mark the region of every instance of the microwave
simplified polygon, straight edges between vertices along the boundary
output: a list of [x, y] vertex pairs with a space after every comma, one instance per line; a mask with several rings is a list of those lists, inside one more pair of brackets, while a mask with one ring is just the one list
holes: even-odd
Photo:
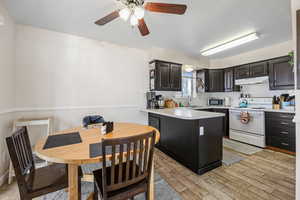
[[208, 105], [213, 106], [220, 106], [224, 105], [224, 99], [210, 98], [208, 100]]

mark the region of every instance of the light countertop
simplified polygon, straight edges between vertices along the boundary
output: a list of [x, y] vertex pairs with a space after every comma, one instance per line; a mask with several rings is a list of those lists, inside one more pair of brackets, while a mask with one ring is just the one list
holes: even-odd
[[220, 117], [224, 117], [226, 115], [222, 113], [207, 112], [205, 111], [200, 111], [194, 110], [190, 108], [167, 108], [165, 109], [144, 109], [142, 110], [143, 112], [152, 113], [165, 116], [177, 118], [187, 120], [194, 120], [203, 119]]

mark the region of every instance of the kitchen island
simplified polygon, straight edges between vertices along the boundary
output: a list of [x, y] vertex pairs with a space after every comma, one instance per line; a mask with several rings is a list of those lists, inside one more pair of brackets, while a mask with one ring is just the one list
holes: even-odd
[[222, 165], [222, 154], [223, 146], [222, 142], [223, 132], [223, 119], [225, 115], [222, 113], [215, 113], [202, 111], [198, 111], [186, 108], [176, 108], [172, 109], [145, 109], [143, 111], [148, 113], [148, 119], [149, 125], [155, 127], [160, 131], [161, 135], [160, 142], [156, 145], [159, 149], [179, 162], [196, 173], [201, 174], [218, 167]]

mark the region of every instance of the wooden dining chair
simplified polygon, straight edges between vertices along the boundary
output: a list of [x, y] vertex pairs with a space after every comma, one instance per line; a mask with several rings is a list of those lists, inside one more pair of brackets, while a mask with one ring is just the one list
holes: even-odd
[[[63, 164], [52, 164], [48, 166], [36, 169], [34, 161], [30, 142], [26, 126], [22, 128], [14, 132], [12, 136], [6, 138], [6, 141], [11, 159], [15, 171], [16, 179], [18, 184], [20, 196], [20, 200], [30, 200], [36, 197], [60, 190], [68, 187], [68, 170], [67, 165]], [[81, 176], [83, 174], [79, 168]], [[80, 182], [80, 178], [78, 178], [79, 184]]]
[[134, 196], [144, 192], [147, 200], [148, 198], [148, 190], [150, 183], [150, 178], [152, 171], [153, 156], [156, 132], [153, 131], [148, 133], [135, 136], [117, 139], [106, 139], [102, 140], [103, 167], [100, 169], [93, 172], [94, 176], [94, 199], [96, 200], [100, 197], [101, 200], [115, 200], [134, 199]]

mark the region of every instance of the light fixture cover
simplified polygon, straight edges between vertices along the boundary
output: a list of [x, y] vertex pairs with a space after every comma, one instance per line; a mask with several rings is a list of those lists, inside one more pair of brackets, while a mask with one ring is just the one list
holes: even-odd
[[138, 23], [138, 19], [135, 15], [131, 15], [131, 17], [130, 22], [132, 26], [136, 26]]
[[4, 17], [0, 14], [0, 26], [1, 26], [5, 25], [5, 21]]
[[135, 7], [134, 14], [137, 18], [138, 19], [142, 19], [144, 17], [145, 11], [142, 7], [137, 7], [139, 6]]
[[184, 69], [186, 72], [190, 72], [194, 71], [194, 70], [193, 66], [189, 65], [185, 65]]
[[255, 32], [235, 39], [217, 46], [209, 49], [204, 49], [206, 50], [201, 51], [201, 53], [203, 56], [207, 56], [215, 54], [225, 50], [230, 49], [237, 46], [250, 42], [259, 38], [258, 34]]
[[123, 8], [123, 9], [119, 11], [120, 18], [121, 18], [125, 21], [127, 21], [130, 15], [130, 10], [127, 8]]

